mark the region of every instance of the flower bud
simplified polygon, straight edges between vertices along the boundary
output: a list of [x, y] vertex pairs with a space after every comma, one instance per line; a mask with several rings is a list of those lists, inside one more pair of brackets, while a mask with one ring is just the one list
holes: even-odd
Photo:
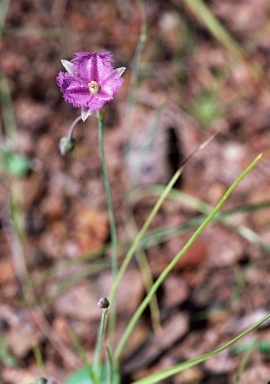
[[39, 378], [36, 382], [36, 384], [56, 384], [56, 381], [53, 379], [47, 379], [43, 377]]
[[46, 384], [47, 383], [47, 379], [43, 378], [39, 378], [36, 383], [37, 384]]
[[108, 308], [110, 304], [107, 298], [103, 297], [98, 301], [98, 304], [97, 304], [99, 308], [106, 309]]
[[68, 137], [62, 137], [59, 143], [59, 150], [62, 156], [66, 156], [65, 155], [73, 150], [75, 146], [77, 140], [71, 139]]

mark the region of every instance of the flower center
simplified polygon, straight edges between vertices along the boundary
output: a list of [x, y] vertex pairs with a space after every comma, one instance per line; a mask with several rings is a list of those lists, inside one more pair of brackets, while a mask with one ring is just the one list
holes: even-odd
[[89, 89], [89, 92], [92, 94], [97, 94], [100, 90], [101, 87], [100, 86], [96, 81], [93, 80], [87, 84]]

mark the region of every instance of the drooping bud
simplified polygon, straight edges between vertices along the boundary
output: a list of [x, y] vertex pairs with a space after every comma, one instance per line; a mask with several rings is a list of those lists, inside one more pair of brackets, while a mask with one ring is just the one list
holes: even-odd
[[56, 381], [53, 379], [46, 379], [43, 377], [39, 378], [36, 382], [36, 384], [56, 384]]
[[106, 309], [108, 308], [110, 304], [107, 298], [103, 297], [98, 301], [98, 304], [97, 304], [99, 308]]
[[37, 384], [47, 384], [47, 379], [46, 379], [42, 377], [43, 378], [39, 378], [36, 383]]
[[66, 137], [62, 137], [59, 143], [59, 150], [62, 156], [66, 156], [65, 155], [73, 150], [76, 144], [76, 140], [72, 139], [72, 138], [70, 139], [69, 137], [65, 136]]
[[56, 381], [53, 379], [48, 379], [41, 377], [43, 378], [39, 378], [36, 383], [37, 384], [56, 384]]

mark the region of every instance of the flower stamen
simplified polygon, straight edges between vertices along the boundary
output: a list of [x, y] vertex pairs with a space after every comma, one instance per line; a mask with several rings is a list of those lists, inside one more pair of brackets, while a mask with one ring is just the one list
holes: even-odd
[[89, 92], [92, 94], [97, 94], [100, 90], [101, 87], [100, 86], [95, 80], [93, 80], [87, 84], [88, 86]]

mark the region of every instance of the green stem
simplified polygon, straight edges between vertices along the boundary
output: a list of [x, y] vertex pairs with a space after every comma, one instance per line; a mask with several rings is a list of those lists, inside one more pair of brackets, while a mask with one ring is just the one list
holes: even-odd
[[227, 191], [216, 206], [208, 217], [204, 221], [197, 230], [191, 237], [185, 245], [181, 250], [164, 270], [154, 284], [152, 288], [140, 305], [135, 313], [131, 319], [115, 351], [115, 359], [118, 363], [121, 354], [136, 324], [139, 319], [155, 293], [160, 286], [168, 275], [184, 254], [190, 247], [194, 243], [197, 238], [217, 213], [228, 198], [236, 187], [247, 174], [256, 164], [260, 159], [262, 155], [259, 155], [242, 173]]
[[67, 136], [69, 141], [73, 140], [72, 139], [72, 136], [76, 125], [82, 118], [81, 119], [81, 115], [77, 117], [73, 122], [69, 130], [68, 136]]
[[[117, 240], [116, 227], [113, 206], [110, 186], [108, 174], [106, 164], [104, 152], [103, 132], [104, 122], [104, 116], [102, 112], [98, 112], [97, 117], [98, 117], [99, 139], [99, 143], [101, 159], [103, 173], [108, 207], [109, 218], [111, 239], [112, 253], [112, 275], [114, 280], [117, 275], [118, 271], [117, 248]], [[111, 306], [109, 327], [110, 343], [111, 349], [113, 344], [113, 337], [116, 323], [117, 301], [115, 297], [111, 302]]]
[[100, 382], [101, 374], [101, 354], [103, 343], [106, 325], [106, 317], [108, 310], [108, 308], [102, 310], [102, 314], [99, 331], [95, 350], [94, 363], [93, 365], [94, 369], [95, 377], [98, 384]]
[[106, 347], [106, 384], [112, 384], [113, 382], [113, 372], [112, 361], [110, 351], [108, 347]]

